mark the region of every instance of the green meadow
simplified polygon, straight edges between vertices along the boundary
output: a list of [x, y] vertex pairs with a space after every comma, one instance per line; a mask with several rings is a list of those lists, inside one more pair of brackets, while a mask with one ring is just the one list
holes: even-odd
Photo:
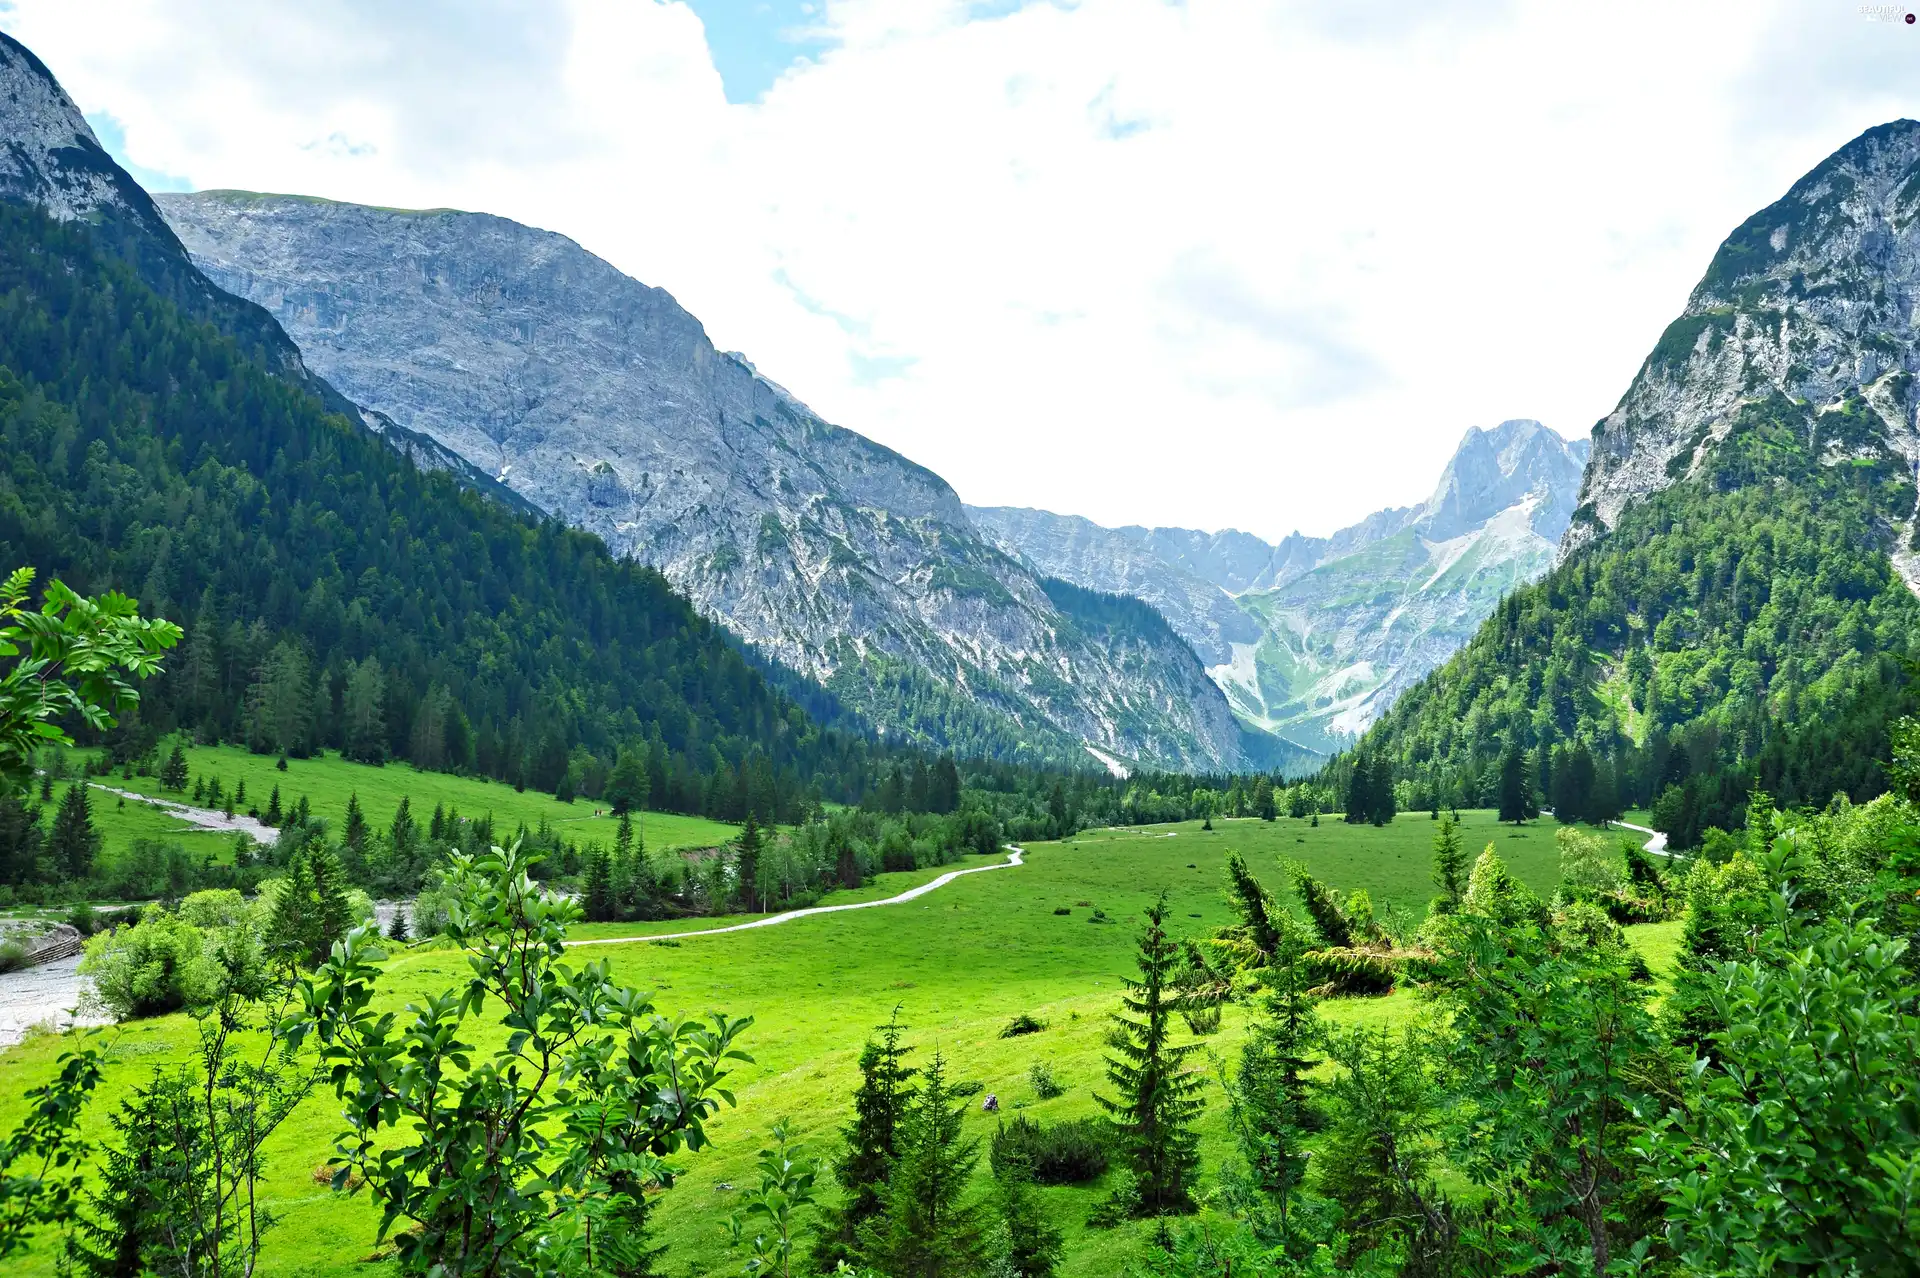
[[[601, 803], [584, 798], [561, 804], [550, 795], [480, 778], [417, 770], [403, 762], [377, 767], [348, 762], [332, 752], [307, 759], [289, 759], [286, 772], [278, 771], [275, 758], [231, 746], [186, 748], [190, 774], [219, 780], [224, 794], [244, 782], [247, 802], [238, 809], [265, 808], [271, 791], [278, 785], [284, 807], [306, 796], [315, 814], [338, 829], [350, 795], [357, 795], [368, 822], [377, 828], [388, 827], [403, 797], [409, 799], [414, 819], [424, 826], [437, 804], [470, 818], [492, 816], [496, 836], [505, 841], [523, 823], [531, 830], [545, 820], [563, 837], [581, 844], [612, 841], [617, 821]], [[233, 835], [206, 832], [163, 811], [95, 789], [92, 796], [95, 823], [104, 837], [103, 851], [109, 858], [140, 837], [159, 838], [230, 859]], [[701, 817], [647, 811], [637, 816], [648, 848], [658, 851], [715, 846], [734, 838], [739, 827]], [[119, 789], [191, 804], [191, 793], [166, 793], [151, 775], [126, 779], [116, 774], [98, 780]], [[56, 803], [65, 783], [55, 782]]]
[[[686, 1174], [657, 1203], [656, 1220], [672, 1274], [733, 1272], [721, 1226], [774, 1120], [785, 1117], [815, 1152], [827, 1152], [847, 1114], [858, 1050], [869, 1031], [897, 1008], [922, 1061], [937, 1050], [948, 1058], [952, 1074], [998, 1096], [1003, 1115], [1022, 1110], [1044, 1121], [1095, 1114], [1107, 1022], [1132, 959], [1138, 914], [1164, 890], [1180, 931], [1200, 935], [1233, 921], [1222, 887], [1225, 854], [1238, 849], [1275, 893], [1285, 892], [1284, 862], [1295, 859], [1345, 892], [1364, 887], [1378, 904], [1424, 909], [1433, 824], [1421, 813], [1379, 829], [1331, 821], [1223, 821], [1210, 833], [1195, 824], [1091, 831], [1061, 843], [1031, 845], [1024, 866], [968, 875], [910, 903], [802, 919], [766, 929], [659, 944], [638, 940], [576, 950], [581, 960], [607, 960], [620, 980], [653, 991], [662, 1011], [699, 1014], [714, 1008], [755, 1017], [743, 1043], [756, 1059], [735, 1075], [739, 1104], [712, 1125], [713, 1149], [681, 1159]], [[338, 1124], [334, 1100], [324, 1093], [309, 1100], [269, 1146], [267, 1188], [281, 1222], [270, 1237], [263, 1272], [311, 1277], [368, 1272], [362, 1260], [375, 1254], [375, 1211], [362, 1199], [341, 1199], [315, 1180]], [[114, 1045], [108, 1087], [84, 1118], [90, 1137], [104, 1140], [114, 1096], [191, 1047], [192, 1021], [173, 1016], [106, 1032]], [[1104, 1191], [1097, 1185], [1044, 1189], [1068, 1232], [1067, 1275], [1111, 1278], [1138, 1248], [1138, 1226], [1092, 1231], [1083, 1222]], [[1492, 840], [1515, 874], [1543, 893], [1556, 884], [1553, 826], [1499, 827], [1486, 812], [1462, 813], [1471, 850]], [[464, 963], [450, 951], [413, 947], [386, 962], [387, 997], [395, 1004], [460, 982]], [[18, 1117], [21, 1090], [46, 1077], [66, 1040], [41, 1036], [0, 1055], [0, 1124]], [[1325, 1015], [1347, 1023], [1393, 1024], [1424, 1013], [1420, 998], [1404, 990], [1386, 999], [1329, 1002]], [[1231, 1152], [1217, 1085], [1202, 1129], [1205, 1166], [1217, 1170]], [[1244, 1031], [1244, 1010], [1230, 1007], [1220, 1032], [1205, 1039], [1208, 1072], [1233, 1055]], [[1632, 931], [1657, 969], [1670, 960], [1678, 929], [1670, 924]], [[869, 888], [828, 898], [828, 903], [889, 895], [939, 872], [888, 875]], [[1039, 1101], [1026, 1077], [1034, 1062], [1045, 1062], [1068, 1090], [1055, 1100]], [[583, 926], [580, 937], [688, 930], [701, 923]], [[980, 1111], [978, 1096], [969, 1102], [968, 1134], [985, 1142], [997, 1119]], [[1041, 1033], [1005, 1039], [1000, 1031], [1021, 1012], [1046, 1022]], [[25, 1262], [28, 1272], [53, 1273], [53, 1252], [43, 1242]], [[503, 798], [551, 803], [492, 787]]]

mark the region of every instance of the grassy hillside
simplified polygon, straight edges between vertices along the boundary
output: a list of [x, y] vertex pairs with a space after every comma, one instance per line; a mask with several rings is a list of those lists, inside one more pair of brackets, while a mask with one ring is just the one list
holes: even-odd
[[[285, 805], [307, 796], [315, 814], [338, 829], [350, 795], [356, 795], [369, 823], [379, 830], [389, 826], [402, 798], [408, 798], [415, 820], [424, 821], [438, 804], [469, 818], [492, 816], [497, 837], [508, 840], [521, 823], [534, 830], [543, 820], [575, 843], [611, 842], [617, 821], [603, 804], [583, 798], [564, 804], [546, 794], [476, 777], [420, 770], [401, 762], [378, 767], [346, 761], [332, 751], [306, 759], [289, 759], [286, 772], [277, 771], [275, 756], [254, 754], [240, 747], [190, 747], [186, 751], [191, 775], [219, 779], [224, 792], [244, 781], [248, 806], [263, 808], [277, 784]], [[159, 834], [195, 847], [208, 840], [225, 848], [232, 836], [190, 832], [194, 828], [131, 800], [121, 810], [112, 796], [95, 793], [95, 814], [109, 854], [133, 838]], [[638, 821], [650, 850], [718, 845], [736, 836], [739, 826], [699, 817], [648, 811]], [[190, 803], [191, 795], [163, 791], [153, 776], [124, 779], [117, 774], [102, 781], [113, 787]]]
[[[1191, 824], [1087, 832], [1064, 843], [1032, 845], [1024, 867], [968, 876], [914, 902], [679, 943], [596, 946], [579, 957], [610, 960], [619, 979], [657, 991], [662, 1010], [696, 1013], [715, 1007], [756, 1017], [746, 1044], [757, 1060], [738, 1074], [740, 1106], [714, 1125], [715, 1149], [684, 1161], [688, 1174], [660, 1202], [658, 1218], [673, 1274], [731, 1271], [719, 1227], [735, 1196], [723, 1186], [748, 1182], [753, 1157], [774, 1119], [787, 1116], [810, 1144], [824, 1152], [845, 1115], [859, 1045], [897, 1005], [923, 1058], [936, 1048], [949, 1055], [955, 1078], [979, 1081], [1009, 1112], [1022, 1108], [1048, 1121], [1094, 1113], [1108, 1013], [1130, 964], [1138, 912], [1164, 888], [1181, 930], [1200, 933], [1230, 922], [1221, 887], [1225, 852], [1239, 849], [1271, 887], [1282, 886], [1282, 859], [1297, 859], [1342, 889], [1366, 888], [1378, 901], [1415, 909], [1426, 901], [1431, 822], [1419, 814], [1380, 829], [1336, 823], [1231, 821], [1208, 833]], [[270, 1146], [269, 1185], [284, 1224], [270, 1238], [265, 1273], [353, 1274], [372, 1249], [375, 1214], [363, 1201], [341, 1204], [311, 1178], [338, 1124], [331, 1096], [313, 1098]], [[176, 1016], [130, 1026], [118, 1037], [107, 1093], [85, 1117], [89, 1133], [100, 1138], [115, 1094], [191, 1047], [193, 1022]], [[1082, 1224], [1102, 1188], [1045, 1189], [1069, 1233], [1068, 1275], [1114, 1275], [1137, 1244], [1134, 1228], [1088, 1232]], [[1488, 812], [1463, 812], [1469, 848], [1493, 839], [1516, 874], [1541, 891], [1555, 884], [1552, 825], [1498, 828]], [[16, 1118], [21, 1090], [47, 1075], [62, 1042], [41, 1037], [0, 1055], [0, 1124]], [[388, 964], [395, 1000], [456, 984], [464, 965], [446, 951], [412, 950]], [[1326, 1009], [1333, 1019], [1379, 1021], [1415, 1015], [1422, 1004], [1404, 992], [1389, 999], [1335, 1002]], [[1203, 1151], [1210, 1172], [1229, 1152], [1217, 1086], [1210, 1088]], [[1025, 1074], [1041, 1059], [1069, 1089], [1058, 1099], [1037, 1102]], [[1049, 1023], [1038, 1035], [1003, 1040], [998, 1033], [1019, 1012]], [[1237, 1007], [1208, 1048], [1231, 1055], [1244, 1029]], [[861, 896], [895, 892], [935, 872], [887, 876]], [[1671, 924], [1648, 936], [1648, 958], [1659, 964], [1672, 947]], [[477, 786], [506, 814], [508, 798], [547, 803], [497, 786]], [[968, 1135], [987, 1137], [995, 1120], [974, 1106]], [[22, 1272], [52, 1273], [52, 1257], [42, 1245]], [[578, 935], [635, 934], [639, 926], [601, 925]]]

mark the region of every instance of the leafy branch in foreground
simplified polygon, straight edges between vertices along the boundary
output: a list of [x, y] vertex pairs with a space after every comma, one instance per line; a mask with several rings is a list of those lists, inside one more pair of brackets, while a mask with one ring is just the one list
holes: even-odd
[[76, 1136], [79, 1115], [101, 1078], [101, 1051], [90, 1048], [60, 1056], [60, 1071], [51, 1082], [27, 1092], [28, 1117], [0, 1142], [0, 1259], [13, 1254], [23, 1246], [28, 1232], [43, 1224], [71, 1219], [80, 1172], [74, 1166], [81, 1145]]
[[[752, 1018], [675, 1022], [656, 1013], [648, 995], [614, 983], [606, 961], [574, 969], [563, 963], [566, 928], [581, 915], [575, 902], [545, 894], [529, 872], [537, 859], [515, 845], [451, 858], [449, 937], [473, 971], [467, 985], [407, 1005], [404, 1014], [375, 1011], [377, 932], [355, 928], [304, 986], [295, 1037], [315, 1037], [349, 1124], [336, 1143], [335, 1187], [358, 1175], [382, 1210], [381, 1238], [403, 1220], [409, 1226], [395, 1237], [404, 1272], [467, 1276], [616, 1272], [632, 1263], [644, 1235], [647, 1187], [670, 1187], [677, 1173], [667, 1156], [707, 1145], [704, 1123], [734, 1096], [722, 1086], [732, 1062], [752, 1059], [732, 1045]], [[498, 1001], [505, 1042], [487, 1054], [473, 1044], [488, 1002]]]
[[48, 586], [41, 611], [26, 606], [35, 570], [24, 567], [14, 570], [0, 586], [0, 658], [22, 658], [0, 680], [0, 777], [15, 787], [31, 776], [35, 752], [46, 746], [72, 744], [67, 732], [52, 720], [70, 714], [100, 732], [115, 725], [115, 714], [137, 705], [140, 696], [121, 672], [143, 679], [160, 671], [161, 654], [179, 641], [182, 631], [171, 622], [140, 618], [135, 600], [114, 591], [89, 600], [57, 580]]

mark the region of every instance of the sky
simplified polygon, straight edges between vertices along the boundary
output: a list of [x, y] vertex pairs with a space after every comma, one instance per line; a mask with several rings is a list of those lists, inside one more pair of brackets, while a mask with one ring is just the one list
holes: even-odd
[[237, 187], [400, 206], [482, 209], [568, 235], [634, 277], [669, 290], [711, 333], [824, 415], [935, 469], [971, 503], [1038, 506], [1102, 521], [1320, 534], [1427, 494], [1466, 429], [1531, 416], [1574, 438], [1610, 410], [1729, 230], [1866, 127], [1920, 111], [1920, 30], [1898, 9], [1814, 0], [1264, 4], [1251, 0], [108, 0], [0, 0], [0, 26], [42, 56], [136, 178], [165, 189]]

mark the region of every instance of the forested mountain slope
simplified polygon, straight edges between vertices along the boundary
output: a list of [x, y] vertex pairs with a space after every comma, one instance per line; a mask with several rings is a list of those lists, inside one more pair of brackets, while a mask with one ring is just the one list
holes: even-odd
[[1461, 653], [1396, 704], [1362, 747], [1389, 752], [1402, 778], [1455, 795], [1488, 795], [1495, 763], [1508, 746], [1524, 749], [1550, 795], [1553, 763], [1582, 743], [1630, 801], [1666, 800], [1661, 819], [1684, 846], [1706, 825], [1734, 826], [1752, 780], [1789, 801], [1822, 803], [1839, 789], [1861, 798], [1880, 790], [1887, 717], [1909, 703], [1899, 659], [1913, 649], [1920, 607], [1899, 566], [1910, 561], [1920, 445], [1913, 373], [1920, 360], [1912, 314], [1920, 286], [1920, 125], [1904, 121], [1871, 130], [1835, 154], [1723, 243], [1683, 314], [1662, 336], [1614, 413], [1595, 430], [1595, 452], [1559, 566], [1539, 584], [1513, 592]]
[[1229, 768], [1250, 763], [1229, 706], [1185, 645], [1169, 633], [1136, 633], [1122, 651], [1091, 640], [1050, 598], [1039, 576], [980, 536], [942, 478], [854, 432], [828, 423], [737, 355], [716, 351], [699, 322], [664, 291], [635, 281], [565, 237], [482, 214], [379, 209], [300, 197], [208, 192], [160, 197], [161, 210], [214, 281], [267, 307], [296, 339], [309, 362], [356, 401], [457, 453], [542, 510], [602, 536], [613, 550], [655, 566], [703, 610], [764, 653], [820, 681], [890, 735], [983, 756], [1089, 762], [1086, 747], [1170, 767]]
[[1042, 570], [1090, 588], [1133, 595], [1159, 608], [1194, 647], [1244, 723], [1320, 752], [1336, 749], [1369, 724], [1394, 697], [1438, 665], [1468, 638], [1505, 592], [1545, 571], [1573, 510], [1588, 443], [1565, 440], [1533, 420], [1511, 420], [1489, 430], [1469, 429], [1429, 498], [1413, 506], [1384, 509], [1326, 539], [1293, 534], [1275, 546], [1234, 530], [1212, 535], [1183, 529], [1104, 528], [1083, 519], [1015, 508], [969, 509], [975, 520], [1005, 546]]
[[64, 577], [83, 593], [119, 587], [188, 627], [184, 648], [121, 731], [130, 747], [173, 724], [280, 752], [335, 745], [362, 759], [398, 756], [549, 788], [582, 750], [607, 767], [620, 747], [646, 745], [659, 806], [795, 808], [808, 787], [857, 798], [877, 746], [857, 733], [826, 732], [772, 687], [724, 632], [702, 618], [654, 571], [613, 558], [599, 539], [528, 517], [416, 466], [347, 414], [353, 407], [307, 370], [272, 316], [213, 287], [198, 272], [136, 184], [113, 165], [45, 68], [19, 45], [0, 39], [0, 118], [11, 144], [0, 158], [0, 559]]

